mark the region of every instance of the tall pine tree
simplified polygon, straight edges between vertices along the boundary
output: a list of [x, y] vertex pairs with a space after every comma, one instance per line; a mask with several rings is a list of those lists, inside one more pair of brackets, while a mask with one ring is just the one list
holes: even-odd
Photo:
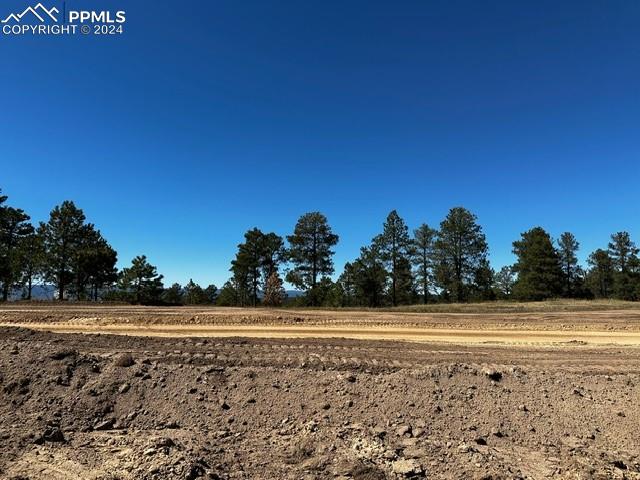
[[289, 260], [293, 266], [286, 276], [286, 280], [298, 288], [306, 291], [307, 301], [312, 306], [318, 305], [320, 293], [315, 290], [321, 278], [333, 274], [334, 268], [332, 259], [334, 252], [332, 248], [338, 243], [339, 237], [333, 233], [326, 217], [321, 212], [311, 212], [301, 216], [296, 225], [292, 235], [287, 236], [289, 247], [287, 251]]
[[457, 207], [450, 210], [446, 218], [441, 222], [435, 246], [436, 268], [436, 279], [440, 288], [442, 289], [444, 298], [460, 302], [466, 301], [473, 290], [477, 272], [488, 256], [488, 247], [482, 228], [477, 222], [477, 217], [463, 207]]
[[381, 258], [385, 264], [390, 282], [389, 295], [392, 306], [410, 303], [412, 299], [413, 283], [410, 264], [411, 244], [407, 226], [395, 209], [389, 213], [383, 227], [383, 232], [374, 239], [374, 243], [380, 252]]
[[631, 239], [630, 234], [625, 231], [612, 234], [608, 250], [614, 269], [614, 294], [617, 298], [625, 300], [635, 300], [638, 298], [640, 283], [639, 278], [640, 274], [639, 269], [639, 261], [638, 256], [639, 250]]
[[602, 249], [598, 249], [589, 256], [587, 261], [590, 268], [587, 275], [587, 284], [593, 295], [597, 298], [608, 298], [612, 295], [615, 271], [612, 259], [608, 251]]
[[414, 235], [412, 253], [412, 262], [416, 269], [416, 282], [419, 287], [423, 303], [427, 304], [429, 300], [430, 290], [433, 280], [434, 251], [435, 241], [437, 235], [437, 231], [426, 224], [423, 224], [414, 231]]
[[23, 210], [4, 205], [7, 197], [0, 195], [0, 283], [2, 287], [1, 297], [3, 301], [7, 301], [11, 290], [20, 282], [23, 270], [23, 266], [21, 261], [23, 258], [20, 254], [20, 246], [24, 239], [33, 233], [33, 227], [28, 221], [30, 218]]
[[76, 207], [72, 201], [65, 201], [51, 211], [49, 220], [46, 224], [40, 223], [39, 232], [43, 239], [45, 254], [45, 261], [44, 270], [46, 279], [55, 285], [58, 291], [58, 300], [64, 300], [66, 291], [74, 279], [74, 260], [77, 256], [82, 245], [83, 232], [85, 216], [82, 210]]
[[573, 297], [576, 293], [580, 270], [578, 264], [577, 252], [579, 248], [579, 244], [574, 235], [569, 232], [563, 232], [558, 241], [558, 253], [563, 273], [563, 294], [567, 297]]
[[539, 226], [521, 234], [521, 239], [513, 243], [513, 252], [518, 258], [513, 270], [519, 275], [514, 286], [514, 296], [521, 300], [532, 300], [536, 301], [559, 296], [562, 292], [563, 282], [563, 275], [559, 256], [548, 233]]
[[387, 273], [383, 262], [382, 255], [377, 246], [374, 242], [370, 247], [362, 247], [360, 257], [353, 264], [353, 278], [357, 294], [357, 304], [369, 307], [379, 307], [384, 305], [385, 298], [385, 290]]

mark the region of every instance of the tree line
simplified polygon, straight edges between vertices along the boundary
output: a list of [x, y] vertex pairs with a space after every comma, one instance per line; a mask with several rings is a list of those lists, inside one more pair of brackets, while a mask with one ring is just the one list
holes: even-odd
[[47, 222], [42, 222], [37, 225], [30, 223], [30, 216], [21, 209], [7, 205], [8, 197], [0, 193], [0, 288], [2, 301], [7, 301], [16, 290], [22, 299], [31, 301], [35, 285], [44, 284], [54, 286], [57, 300], [74, 299], [84, 301], [108, 300], [144, 304], [214, 304], [218, 288], [212, 285], [203, 289], [191, 280], [184, 288], [176, 284], [164, 289], [163, 276], [158, 274], [156, 268], [148, 262], [146, 256], [138, 256], [133, 259], [130, 266], [117, 271], [117, 253], [93, 224], [87, 222], [84, 212], [71, 201], [65, 201], [51, 211]]
[[272, 232], [264, 233], [255, 227], [246, 233], [230, 269], [233, 277], [223, 286], [218, 299], [219, 304], [236, 306], [279, 305], [286, 301], [279, 270], [285, 272], [285, 280], [305, 294], [288, 302], [306, 306], [351, 307], [383, 307], [423, 303], [504, 300], [536, 301], [554, 298], [613, 298], [625, 300], [640, 300], [640, 266], [639, 251], [628, 232], [616, 232], [605, 249], [598, 249], [589, 255], [586, 269], [579, 265], [577, 254], [581, 245], [572, 233], [564, 231], [556, 241], [542, 227], [535, 227], [523, 233], [512, 245], [516, 263], [496, 271], [489, 264], [489, 250], [485, 235], [474, 214], [462, 207], [452, 208], [436, 229], [425, 223], [411, 231], [397, 211], [391, 211], [382, 225], [380, 233], [373, 237], [369, 244], [361, 248], [358, 258], [346, 263], [338, 279], [334, 281], [333, 249], [340, 239], [332, 230], [325, 216], [319, 212], [311, 212], [300, 217], [292, 234], [284, 238]]
[[[475, 215], [463, 207], [452, 208], [436, 228], [424, 223], [412, 231], [396, 210], [390, 211], [380, 230], [360, 252], [357, 258], [345, 264], [339, 277], [334, 281], [334, 250], [340, 239], [321, 212], [306, 213], [299, 218], [291, 234], [284, 237], [255, 228], [246, 232], [231, 263], [229, 280], [219, 290], [214, 284], [204, 288], [191, 281], [185, 286], [176, 283], [165, 288], [162, 277], [144, 255], [135, 257], [129, 266], [117, 271], [117, 254], [93, 223], [88, 223], [82, 210], [69, 200], [51, 210], [48, 221], [33, 225], [24, 210], [7, 205], [7, 197], [0, 193], [0, 297], [5, 302], [17, 291], [23, 299], [32, 300], [34, 285], [45, 284], [55, 287], [57, 299], [120, 301], [141, 304], [248, 306], [278, 306], [288, 303], [302, 306], [377, 307], [423, 303], [485, 301], [498, 299], [541, 300], [552, 298], [614, 298], [628, 300], [640, 300], [640, 266], [639, 251], [628, 232], [614, 232], [607, 246], [590, 253], [585, 268], [578, 263], [579, 243], [572, 233], [564, 231], [556, 241], [541, 226], [526, 231], [512, 244], [516, 263], [496, 271], [489, 264], [489, 249], [484, 232]], [[288, 299], [284, 286], [285, 281], [302, 294]]]

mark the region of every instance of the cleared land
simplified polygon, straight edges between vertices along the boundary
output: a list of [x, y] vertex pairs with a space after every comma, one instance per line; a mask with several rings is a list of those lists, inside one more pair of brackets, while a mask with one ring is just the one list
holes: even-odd
[[614, 305], [551, 311], [537, 307], [492, 311], [486, 306], [460, 313], [234, 309], [21, 305], [0, 308], [0, 335], [0, 479], [173, 479], [222, 478], [228, 479], [541, 478], [640, 478], [640, 310]]

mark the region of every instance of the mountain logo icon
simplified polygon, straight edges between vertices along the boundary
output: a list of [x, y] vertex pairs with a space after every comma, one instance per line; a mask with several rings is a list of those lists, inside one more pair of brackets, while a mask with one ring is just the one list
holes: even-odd
[[39, 3], [34, 7], [28, 6], [23, 12], [18, 14], [12, 13], [3, 20], [0, 23], [8, 23], [12, 21], [19, 23], [22, 21], [27, 14], [31, 14], [42, 23], [44, 23], [48, 17], [55, 22], [59, 22], [56, 16], [59, 12], [58, 8], [53, 7], [50, 9], [48, 9], [41, 4], [43, 3]]

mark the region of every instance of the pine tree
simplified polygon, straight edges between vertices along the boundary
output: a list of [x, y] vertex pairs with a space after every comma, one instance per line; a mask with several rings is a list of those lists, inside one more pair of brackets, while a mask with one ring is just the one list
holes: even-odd
[[74, 279], [73, 289], [77, 299], [90, 298], [97, 302], [101, 290], [106, 286], [111, 285], [116, 282], [118, 277], [116, 268], [117, 258], [117, 253], [102, 236], [99, 230], [96, 230], [93, 224], [86, 224], [80, 229], [78, 247], [72, 257], [72, 271]]
[[267, 280], [264, 293], [263, 304], [268, 307], [280, 307], [284, 301], [286, 294], [282, 280], [278, 275], [277, 271], [273, 271]]
[[271, 274], [278, 271], [279, 265], [283, 258], [283, 239], [274, 233], [265, 234], [257, 228], [245, 232], [245, 242], [238, 245], [238, 251], [235, 258], [232, 262], [231, 270], [234, 274], [238, 285], [246, 285], [246, 293], [252, 306], [256, 306], [259, 302], [259, 292], [265, 288], [267, 280]]
[[7, 197], [0, 194], [0, 282], [2, 285], [2, 292], [1, 297], [3, 301], [7, 301], [11, 290], [20, 282], [23, 269], [21, 263], [20, 246], [24, 239], [33, 233], [33, 227], [27, 221], [31, 218], [22, 210], [4, 205]]
[[357, 293], [357, 304], [370, 307], [381, 307], [384, 303], [385, 291], [387, 276], [381, 253], [375, 243], [368, 247], [362, 247], [360, 257], [353, 264], [353, 275]]
[[261, 240], [261, 251], [262, 259], [261, 261], [263, 282], [265, 285], [269, 278], [273, 273], [278, 271], [280, 265], [284, 260], [285, 254], [283, 238], [272, 232], [269, 233], [264, 234]]
[[151, 304], [156, 303], [160, 300], [163, 290], [163, 276], [158, 274], [156, 267], [148, 263], [146, 255], [135, 257], [132, 261], [131, 267], [124, 268], [120, 274], [119, 283], [119, 287], [135, 304]]
[[612, 294], [615, 272], [612, 260], [607, 250], [598, 249], [589, 256], [587, 261], [590, 267], [587, 276], [587, 283], [591, 291], [596, 298], [609, 298]]
[[20, 264], [22, 267], [22, 275], [20, 283], [23, 289], [23, 298], [26, 300], [31, 300], [34, 283], [43, 272], [44, 260], [44, 248], [41, 236], [36, 233], [31, 233], [23, 238], [18, 247], [20, 258]]
[[488, 248], [485, 237], [475, 215], [460, 206], [450, 210], [447, 216], [441, 223], [435, 245], [435, 252], [436, 264], [435, 269], [437, 285], [442, 289], [444, 298], [461, 302], [467, 300], [474, 284], [476, 272], [488, 255]]
[[345, 307], [349, 307], [357, 305], [357, 290], [355, 280], [356, 282], [355, 275], [356, 277], [355, 266], [351, 263], [347, 262], [344, 267], [344, 269], [337, 282], [340, 290], [341, 298], [341, 306]]
[[263, 262], [263, 240], [264, 234], [257, 228], [245, 232], [245, 242], [238, 245], [238, 252], [236, 258], [232, 263], [232, 271], [237, 272], [242, 276], [245, 277], [249, 287], [250, 301], [252, 306], [256, 306], [258, 302], [258, 295], [260, 287]]
[[206, 303], [211, 304], [215, 304], [217, 299], [218, 293], [218, 289], [215, 284], [210, 284], [212, 285], [207, 286], [204, 291], [207, 301]]
[[431, 286], [433, 282], [434, 247], [437, 234], [436, 230], [431, 228], [426, 224], [422, 224], [419, 228], [414, 231], [414, 235], [412, 253], [412, 261], [416, 269], [416, 282], [419, 286], [423, 303], [427, 304], [429, 300]]
[[413, 282], [410, 265], [411, 242], [408, 232], [408, 228], [403, 220], [398, 214], [395, 209], [388, 215], [383, 227], [383, 232], [373, 240], [376, 245], [385, 264], [391, 284], [390, 285], [390, 297], [392, 305], [404, 304], [411, 303], [413, 288]]
[[320, 278], [333, 274], [334, 270], [332, 257], [334, 253], [331, 248], [338, 243], [339, 237], [333, 233], [325, 216], [319, 212], [311, 212], [301, 216], [296, 225], [293, 234], [287, 237], [289, 247], [287, 251], [288, 257], [293, 266], [287, 275], [286, 280], [298, 288], [307, 291], [307, 302], [313, 306], [319, 303], [319, 294], [315, 290]]
[[500, 299], [506, 299], [510, 298], [513, 292], [513, 288], [516, 280], [514, 271], [512, 266], [503, 266], [494, 276], [494, 287], [493, 287], [497, 297]]
[[45, 278], [55, 285], [58, 291], [58, 300], [64, 300], [66, 291], [69, 285], [74, 281], [73, 262], [76, 257], [81, 246], [85, 217], [83, 211], [75, 206], [72, 201], [65, 201], [60, 206], [56, 206], [51, 212], [49, 221], [45, 224], [40, 224], [39, 232], [43, 238], [45, 253]]
[[207, 304], [209, 300], [206, 294], [204, 289], [199, 285], [195, 283], [191, 278], [184, 289], [184, 293], [185, 303], [188, 305], [200, 305]]
[[173, 283], [169, 288], [165, 289], [162, 295], [162, 299], [164, 303], [171, 305], [184, 305], [184, 290], [179, 283]]
[[223, 286], [223, 290], [224, 296], [221, 302], [228, 302], [234, 299], [232, 305], [244, 307], [251, 304], [251, 293], [252, 288], [249, 274], [249, 270], [245, 265], [242, 257], [236, 257], [236, 263], [232, 263], [231, 271], [233, 275], [231, 279]]
[[518, 276], [514, 289], [514, 296], [521, 300], [532, 300], [536, 301], [559, 296], [562, 292], [563, 282], [563, 273], [561, 268], [559, 256], [548, 233], [539, 226], [521, 234], [521, 240], [513, 242], [513, 253], [518, 257], [514, 269]]
[[638, 256], [639, 250], [631, 239], [629, 233], [622, 231], [612, 235], [608, 251], [611, 258], [614, 269], [614, 283], [613, 288], [615, 297], [624, 300], [636, 300], [638, 297], [640, 286], [639, 276], [640, 277]]
[[478, 301], [486, 301], [495, 300], [494, 283], [495, 272], [490, 265], [488, 259], [482, 259], [474, 274], [474, 279], [473, 283], [472, 296], [473, 300]]
[[237, 306], [242, 305], [242, 294], [241, 290], [242, 286], [237, 284], [237, 279], [234, 277], [226, 282], [217, 296], [216, 301], [216, 305], [221, 306]]
[[572, 297], [577, 293], [576, 288], [579, 281], [579, 275], [580, 271], [578, 265], [577, 252], [579, 248], [579, 244], [574, 235], [569, 232], [563, 232], [558, 241], [558, 253], [563, 273], [563, 282], [564, 296], [568, 297]]

